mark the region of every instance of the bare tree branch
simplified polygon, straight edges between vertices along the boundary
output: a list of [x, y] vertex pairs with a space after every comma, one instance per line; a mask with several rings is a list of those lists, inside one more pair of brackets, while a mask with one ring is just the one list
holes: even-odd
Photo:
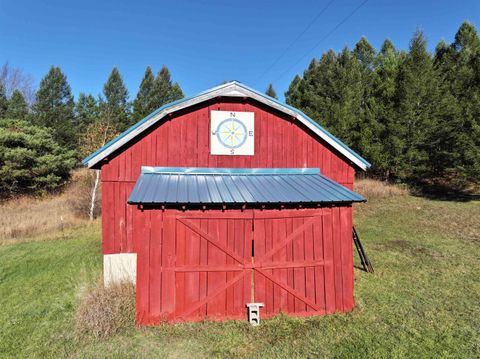
[[34, 103], [35, 99], [35, 85], [33, 77], [29, 74], [24, 73], [20, 68], [11, 67], [7, 60], [1, 67], [0, 70], [0, 82], [4, 85], [7, 97], [9, 98], [15, 90], [21, 91], [25, 99], [30, 106]]

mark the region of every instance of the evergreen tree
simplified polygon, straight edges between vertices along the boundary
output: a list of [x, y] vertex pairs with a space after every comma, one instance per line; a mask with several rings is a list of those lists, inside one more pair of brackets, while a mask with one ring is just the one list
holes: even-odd
[[353, 54], [359, 63], [364, 67], [373, 70], [374, 61], [376, 56], [375, 50], [365, 37], [362, 37], [357, 43], [353, 51]]
[[464, 181], [478, 181], [480, 177], [480, 70], [480, 39], [476, 30], [472, 24], [464, 22], [456, 33], [454, 43], [449, 46], [443, 41], [437, 45], [435, 56], [435, 65], [442, 75], [444, 90], [450, 100], [442, 106], [448, 109], [450, 116], [444, 119], [441, 130], [443, 135], [441, 146], [441, 150], [437, 156], [437, 163], [444, 176], [454, 177]]
[[301, 84], [302, 80], [300, 76], [296, 75], [290, 84], [288, 89], [284, 94], [286, 103], [295, 106], [294, 104], [296, 101], [300, 96], [299, 89], [299, 85]]
[[335, 116], [333, 105], [338, 98], [337, 92], [334, 84], [338, 65], [337, 62], [337, 56], [333, 50], [329, 50], [327, 53], [323, 54], [319, 61], [313, 59], [304, 73], [302, 80], [297, 76], [292, 82], [286, 94], [286, 99], [287, 103], [302, 110], [305, 114], [319, 122], [328, 129], [333, 132], [336, 126], [334, 116]]
[[272, 84], [270, 83], [268, 86], [268, 87], [265, 93], [269, 96], [275, 99], [278, 99], [278, 97], [275, 90], [274, 89]]
[[180, 86], [176, 81], [172, 86], [170, 93], [170, 95], [171, 101], [175, 101], [181, 99], [185, 97], [183, 92]]
[[426, 41], [421, 31], [417, 31], [411, 40], [409, 52], [399, 68], [398, 83], [396, 98], [397, 114], [392, 129], [392, 156], [395, 160], [393, 168], [394, 173], [397, 177], [410, 180], [418, 180], [427, 178], [432, 176], [432, 169], [429, 160], [434, 150], [432, 143], [438, 123], [438, 112], [439, 90], [438, 75], [433, 65], [432, 59], [426, 48]]
[[164, 65], [157, 75], [154, 85], [153, 92], [152, 101], [152, 105], [155, 109], [160, 107], [165, 104], [178, 100], [184, 97], [183, 91], [177, 82], [172, 84], [170, 72], [167, 67]]
[[415, 32], [408, 52], [397, 51], [388, 39], [384, 42], [378, 55], [365, 38], [361, 38], [352, 51], [346, 48], [337, 54], [331, 50], [323, 54], [319, 60], [313, 59], [301, 77], [296, 75], [285, 94], [287, 103], [300, 109], [321, 124], [347, 144], [373, 162], [372, 172], [386, 179], [412, 180], [418, 182], [447, 181], [451, 184], [461, 184], [469, 181], [480, 182], [480, 39], [474, 26], [466, 21], [459, 29], [452, 44], [443, 41], [438, 44], [433, 58], [426, 48], [426, 42], [421, 32]]
[[97, 121], [100, 117], [100, 107], [98, 101], [90, 94], [80, 93], [77, 101], [75, 107], [75, 115], [77, 131], [80, 137], [83, 136], [88, 126]]
[[62, 146], [73, 148], [75, 144], [74, 119], [74, 112], [73, 114], [74, 102], [70, 87], [65, 76], [59, 67], [52, 66], [46, 76], [41, 80], [39, 89], [36, 94], [36, 102], [33, 107], [34, 117], [35, 123], [41, 126], [48, 127], [52, 129], [56, 141]]
[[5, 117], [5, 113], [7, 109], [8, 104], [8, 100], [6, 94], [5, 86], [4, 86], [2, 81], [0, 81], [0, 119]]
[[374, 165], [373, 171], [378, 172], [384, 160], [384, 153], [383, 149], [382, 136], [384, 132], [384, 124], [378, 121], [380, 107], [375, 96], [375, 86], [378, 82], [378, 75], [375, 71], [376, 52], [366, 38], [362, 37], [356, 45], [352, 52], [357, 66], [354, 66], [354, 71], [360, 73], [360, 87], [354, 83], [353, 85], [360, 94], [357, 117], [354, 121], [356, 127], [352, 128], [352, 146], [359, 152], [365, 155]]
[[390, 137], [394, 134], [393, 120], [396, 116], [395, 100], [397, 79], [401, 56], [389, 40], [385, 40], [375, 60], [375, 72], [377, 76], [373, 85], [373, 96], [375, 97], [377, 108], [376, 114], [378, 123], [381, 131], [379, 140], [382, 145], [382, 151], [376, 159], [375, 166], [377, 172], [382, 178], [387, 179], [390, 177], [390, 171], [394, 163], [394, 159], [390, 156], [393, 151], [390, 147], [392, 140]]
[[143, 118], [152, 112], [156, 109], [153, 103], [153, 91], [155, 83], [155, 78], [150, 66], [147, 66], [144, 76], [141, 82], [137, 96], [133, 103], [133, 114], [135, 121], [137, 121]]
[[8, 119], [26, 120], [28, 115], [28, 106], [26, 101], [22, 93], [18, 90], [14, 90], [13, 94], [8, 102], [8, 106], [4, 117]]
[[110, 123], [119, 131], [124, 131], [131, 125], [130, 118], [130, 105], [128, 101], [128, 91], [124, 84], [123, 80], [117, 68], [114, 67], [103, 88], [103, 94], [105, 98], [101, 104], [101, 113], [104, 120]]
[[66, 183], [76, 162], [74, 150], [66, 150], [54, 140], [51, 129], [33, 125], [27, 122], [19, 120], [3, 119], [0, 123], [0, 197], [4, 198], [20, 194], [41, 192], [55, 190]]

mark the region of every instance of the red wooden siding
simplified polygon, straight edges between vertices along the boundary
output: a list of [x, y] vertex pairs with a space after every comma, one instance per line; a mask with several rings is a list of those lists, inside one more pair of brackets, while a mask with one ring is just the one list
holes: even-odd
[[[142, 324], [156, 324], [162, 321], [187, 321], [208, 319], [246, 319], [245, 304], [253, 301], [265, 303], [261, 316], [267, 317], [281, 312], [297, 315], [307, 315], [351, 310], [354, 306], [353, 289], [353, 260], [351, 230], [351, 206], [330, 208], [291, 210], [202, 211], [148, 210], [142, 211], [134, 209], [134, 235], [141, 239], [141, 244], [136, 248], [138, 255], [137, 290], [137, 323]], [[252, 239], [254, 244], [254, 255], [252, 259]]]
[[[354, 168], [325, 143], [312, 135], [308, 130], [293, 122], [291, 118], [282, 114], [277, 114], [249, 99], [240, 102], [232, 100], [219, 99], [174, 115], [130, 145], [111, 157], [109, 162], [102, 166], [103, 253], [133, 252], [134, 238], [129, 230], [131, 221], [131, 210], [125, 202], [140, 173], [141, 166], [215, 167], [245, 168], [261, 167], [265, 168], [278, 167], [317, 167], [327, 176], [351, 189], [354, 181]], [[210, 155], [210, 110], [239, 111], [255, 112], [255, 156], [226, 156]]]

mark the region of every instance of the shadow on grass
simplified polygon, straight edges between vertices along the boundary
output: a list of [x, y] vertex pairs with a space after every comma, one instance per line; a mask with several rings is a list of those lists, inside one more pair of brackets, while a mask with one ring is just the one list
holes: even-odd
[[467, 202], [480, 200], [480, 194], [476, 193], [471, 190], [462, 189], [443, 184], [435, 184], [422, 184], [421, 186], [417, 186], [411, 191], [414, 196], [425, 198], [432, 200], [444, 201]]

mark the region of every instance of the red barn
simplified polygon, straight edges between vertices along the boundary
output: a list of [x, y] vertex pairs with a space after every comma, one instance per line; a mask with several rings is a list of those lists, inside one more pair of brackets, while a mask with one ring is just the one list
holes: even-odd
[[209, 319], [247, 319], [247, 303], [263, 302], [262, 315], [267, 317], [282, 312], [294, 315], [310, 315], [350, 311], [353, 307], [352, 203], [365, 200], [352, 191], [356, 169], [367, 170], [369, 163], [300, 111], [237, 82], [229, 82], [192, 97], [165, 105], [83, 160], [89, 168], [101, 169], [102, 209], [102, 249], [104, 257], [104, 278], [106, 283], [119, 280], [134, 280], [137, 288], [137, 323], [142, 324]]

